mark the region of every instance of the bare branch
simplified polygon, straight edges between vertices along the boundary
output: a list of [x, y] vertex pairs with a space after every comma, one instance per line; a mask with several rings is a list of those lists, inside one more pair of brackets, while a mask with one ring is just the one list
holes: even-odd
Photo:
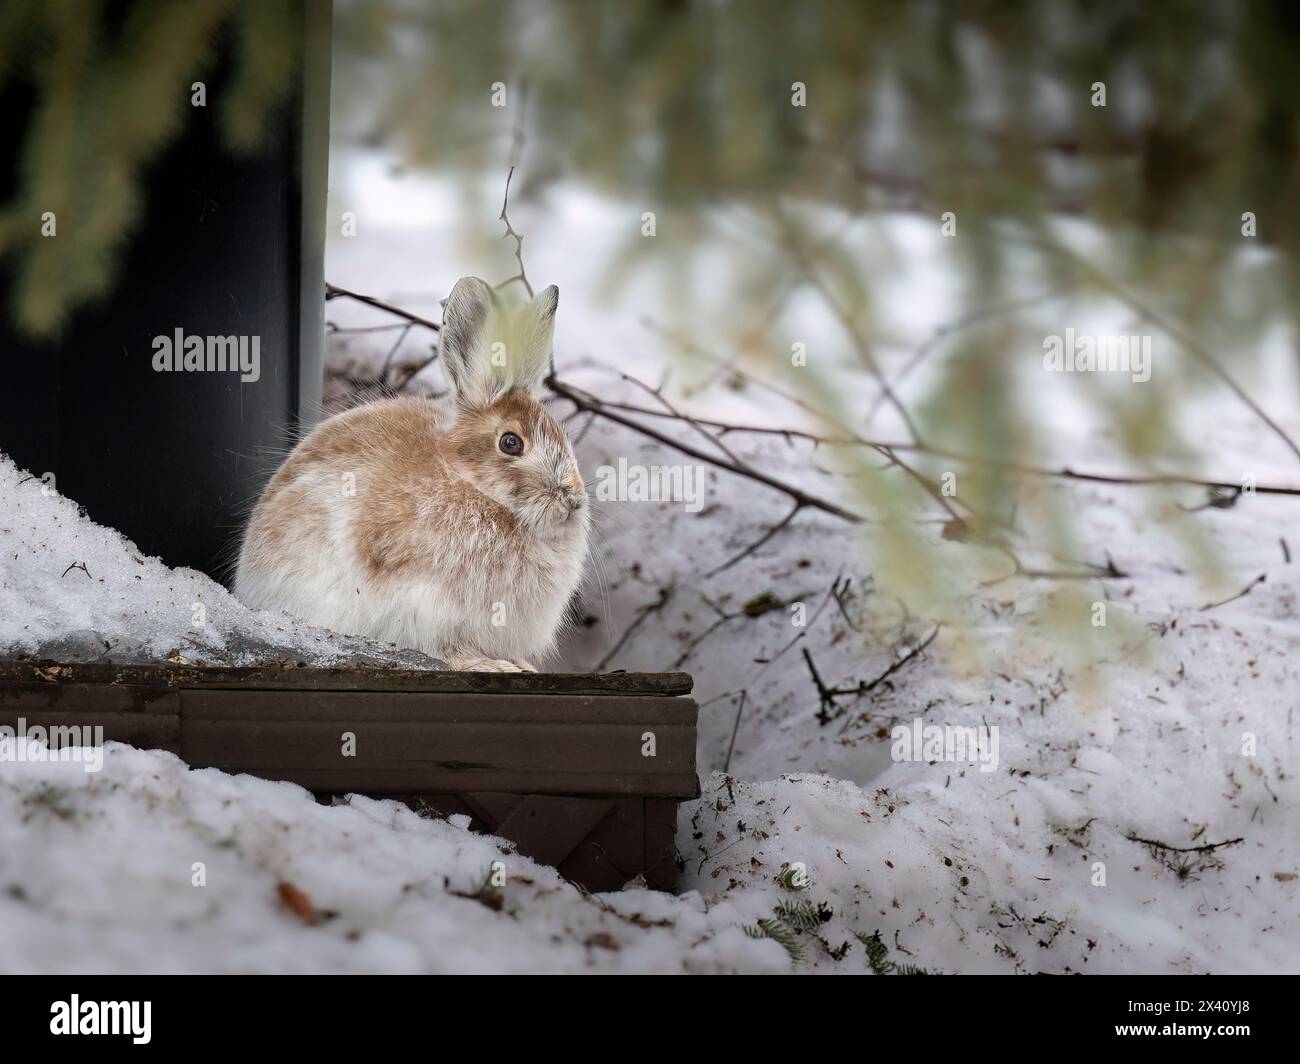
[[435, 332], [439, 332], [441, 328], [439, 324], [371, 296], [362, 294], [327, 283], [325, 297], [327, 301], [337, 298], [348, 298], [392, 314], [414, 324], [420, 325]]
[[[1029, 297], [992, 306], [977, 308], [951, 322], [937, 326], [928, 338], [919, 345], [899, 372], [891, 382], [891, 387], [896, 390], [917, 367], [946, 340], [966, 329], [984, 323], [991, 319], [1049, 303], [1067, 294], [1068, 289], [1057, 287]], [[886, 398], [883, 388], [874, 399], [865, 416], [864, 424], [869, 424]]]
[[546, 383], [554, 393], [573, 402], [577, 407], [624, 426], [674, 449], [683, 454], [752, 480], [785, 494], [793, 501], [803, 506], [819, 510], [858, 524], [864, 520], [860, 515], [784, 482], [761, 471], [710, 455], [639, 423], [608, 407], [601, 399], [560, 380], [552, 374]]
[[[689, 421], [697, 426], [713, 429], [723, 435], [733, 433], [780, 436], [787, 439], [803, 439], [816, 445], [865, 446], [895, 457], [899, 451], [942, 457], [968, 465], [991, 467], [1029, 476], [1066, 479], [1122, 486], [1187, 486], [1228, 491], [1241, 491], [1240, 483], [1219, 479], [1201, 478], [1179, 474], [1103, 474], [1064, 467], [1053, 468], [959, 453], [929, 444], [872, 440], [846, 430], [842, 436], [822, 435], [795, 428], [754, 426], [692, 416]], [[385, 301], [328, 284], [326, 299], [350, 298], [434, 331], [441, 330], [438, 324]], [[688, 420], [680, 414], [606, 399], [595, 400], [602, 409], [578, 403], [578, 409], [613, 420], [611, 412], [624, 412], [663, 419]], [[748, 383], [778, 395], [819, 419], [844, 427], [800, 399], [769, 383], [728, 367], [729, 372]], [[1255, 485], [1252, 490], [1258, 495], [1300, 496], [1300, 487], [1280, 485]], [[676, 445], [628, 418], [619, 422], [654, 439]], [[416, 373], [437, 359], [436, 353], [418, 366]], [[712, 355], [693, 349], [706, 358], [724, 365]], [[646, 324], [656, 331], [663, 332], [647, 317]], [[410, 374], [397, 390], [405, 386], [415, 374]], [[703, 460], [714, 462], [705, 455]]]
[[760, 538], [726, 561], [705, 574], [706, 579], [715, 575], [729, 568], [745, 558], [753, 554], [789, 524], [802, 508], [803, 504], [797, 502], [782, 520], [767, 530]]
[[385, 359], [379, 374], [379, 378], [386, 383], [391, 365], [395, 356], [411, 330], [415, 323], [407, 322], [403, 327], [401, 332], [397, 340], [392, 347]]
[[833, 696], [865, 695], [880, 685], [927, 649], [937, 636], [943, 624], [938, 622], [926, 639], [871, 680], [859, 682], [855, 687], [830, 689], [827, 693]]
[[508, 172], [502, 207], [499, 219], [506, 226], [502, 239], [514, 238], [515, 244], [515, 256], [519, 269], [517, 274], [494, 286], [500, 288], [517, 281], [523, 285], [531, 300], [534, 295], [534, 290], [527, 277], [522, 254], [522, 250], [524, 237], [514, 229], [509, 220], [508, 213], [509, 192], [515, 166], [511, 165]]
[[653, 602], [644, 605], [638, 609], [637, 616], [610, 650], [593, 668], [592, 672], [601, 672], [607, 665], [618, 653], [644, 621], [652, 614], [661, 611], [670, 599], [674, 591], [673, 587], [669, 586], [660, 589], [658, 598]]
[[1287, 447], [1300, 460], [1300, 447], [1281, 427], [1244, 389], [1209, 350], [1178, 323], [1162, 315], [1130, 293], [1102, 270], [1094, 266], [1084, 258], [1062, 245], [1046, 239], [1023, 237], [1024, 241], [1064, 259], [1085, 275], [1092, 281], [1177, 342], [1194, 357], [1208, 367]]
[[[805, 440], [816, 446], [862, 446], [895, 456], [900, 451], [944, 458], [964, 464], [994, 468], [1029, 476], [1066, 479], [1122, 486], [1186, 486], [1242, 493], [1242, 484], [1219, 479], [1210, 479], [1178, 474], [1105, 474], [1076, 470], [1069, 467], [1053, 468], [960, 453], [932, 445], [869, 439], [847, 430], [841, 435], [825, 435], [790, 427], [753, 426], [694, 416], [695, 423], [724, 435], [733, 433], [777, 436], [790, 440]], [[780, 396], [822, 420], [834, 421], [810, 407], [801, 400], [762, 380], [734, 369], [735, 377]], [[607, 408], [649, 417], [675, 419], [674, 414], [634, 404], [609, 400], [601, 400]], [[1300, 497], [1300, 487], [1280, 485], [1255, 485], [1252, 489], [1255, 493]]]
[[658, 401], [673, 418], [684, 421], [724, 454], [729, 459], [737, 465], [748, 465], [739, 458], [719, 439], [708, 432], [698, 420], [691, 416], [683, 413], [662, 394], [662, 388], [654, 388], [625, 372], [618, 371], [623, 380], [641, 389]]
[[884, 375], [858, 323], [835, 296], [810, 257], [803, 248], [794, 228], [784, 214], [778, 210], [776, 216], [780, 227], [785, 235], [785, 245], [800, 264], [808, 280], [814, 285], [852, 343], [864, 365], [880, 386], [882, 393], [898, 413], [914, 442], [921, 443], [922, 438], [906, 408], [894, 392]]

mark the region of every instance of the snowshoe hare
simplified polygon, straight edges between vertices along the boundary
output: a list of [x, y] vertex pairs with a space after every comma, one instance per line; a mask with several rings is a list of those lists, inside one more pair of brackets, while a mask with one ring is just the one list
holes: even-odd
[[549, 367], [558, 290], [552, 285], [523, 308], [508, 309], [503, 298], [478, 278], [462, 278], [454, 287], [444, 308], [439, 357], [455, 394], [445, 406], [416, 397], [375, 401], [327, 419], [297, 445], [267, 486], [251, 516], [240, 552], [234, 592], [251, 608], [281, 610], [307, 622], [420, 650], [460, 670], [536, 671], [525, 659], [550, 652], [586, 559], [590, 505], [567, 434], [538, 400]]

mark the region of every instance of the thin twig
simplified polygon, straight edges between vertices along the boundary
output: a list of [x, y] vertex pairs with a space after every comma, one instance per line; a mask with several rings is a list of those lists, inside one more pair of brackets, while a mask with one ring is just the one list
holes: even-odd
[[859, 523], [864, 520], [860, 515], [784, 482], [761, 471], [710, 455], [641, 424], [607, 407], [602, 400], [551, 375], [547, 380], [547, 386], [556, 394], [574, 403], [577, 407], [624, 426], [674, 449], [688, 456], [693, 457], [786, 494], [791, 500], [803, 506], [820, 510], [854, 523]]
[[1124, 836], [1129, 841], [1147, 846], [1152, 849], [1180, 853], [1206, 853], [1213, 852], [1219, 849], [1236, 845], [1244, 842], [1244, 836], [1215, 843], [1211, 843], [1189, 847], [1176, 847], [1160, 841], [1141, 837], [1131, 833]]
[[398, 338], [386, 356], [379, 374], [379, 378], [386, 383], [388, 378], [388, 374], [393, 360], [395, 356], [411, 330], [415, 323], [407, 322], [404, 326]]
[[855, 347], [863, 364], [876, 380], [883, 394], [898, 413], [914, 442], [921, 443], [922, 438], [909, 413], [884, 376], [866, 338], [862, 333], [858, 323], [836, 297], [799, 241], [797, 232], [782, 211], [776, 210], [775, 214], [780, 228], [785, 236], [784, 244], [802, 267], [805, 275], [818, 291]]
[[661, 611], [671, 598], [674, 588], [669, 586], [660, 589], [657, 600], [642, 606], [638, 609], [637, 616], [610, 650], [593, 668], [592, 672], [600, 672], [613, 659], [643, 622], [652, 614]]
[[1177, 322], [1161, 314], [1130, 293], [1102, 270], [1092, 265], [1088, 260], [1062, 245], [1049, 240], [1024, 237], [1024, 241], [1063, 258], [1089, 277], [1094, 283], [1177, 342], [1195, 358], [1205, 365], [1277, 436], [1296, 457], [1300, 460], [1300, 447], [1282, 428], [1244, 389], [1211, 352]]
[[531, 300], [534, 296], [534, 290], [527, 277], [522, 254], [522, 250], [524, 237], [513, 228], [508, 216], [509, 189], [515, 168], [512, 164], [508, 171], [502, 207], [499, 219], [505, 225], [505, 232], [501, 239], [514, 238], [515, 242], [515, 257], [520, 270], [517, 274], [499, 283], [495, 287], [500, 288], [517, 281], [523, 285]]
[[[1056, 287], [1033, 296], [996, 305], [977, 308], [951, 322], [937, 326], [926, 340], [916, 348], [906, 363], [890, 383], [895, 391], [903, 382], [924, 360], [946, 340], [962, 331], [997, 317], [1046, 304], [1069, 294], [1065, 288]], [[869, 424], [886, 398], [882, 389], [877, 394], [866, 414], [863, 424]]]
[[327, 283], [325, 297], [327, 301], [337, 298], [348, 298], [402, 318], [409, 322], [420, 325], [438, 333], [441, 327], [439, 324], [371, 296], [362, 294]]
[[1015, 577], [1052, 580], [1127, 579], [1128, 575], [1118, 569], [1113, 560], [1107, 554], [1107, 564], [1103, 566], [1089, 562], [1082, 562], [1086, 569], [1077, 571], [1067, 570], [1043, 570], [1026, 568], [1012, 551], [1002, 548], [1011, 559], [1015, 567], [1013, 571], [1002, 576], [981, 582], [979, 586], [986, 588], [993, 587]]
[[742, 689], [736, 715], [724, 764], [723, 772], [728, 774], [737, 735], [747, 698], [747, 690]]
[[1207, 604], [1199, 608], [1198, 612], [1204, 612], [1227, 604], [1240, 599], [1246, 596], [1257, 586], [1265, 582], [1267, 574], [1261, 574], [1239, 592], [1225, 599]]
[[819, 703], [818, 719], [827, 722], [832, 718], [825, 713], [827, 708], [834, 708], [838, 711], [836, 715], [844, 711], [837, 704], [834, 693], [823, 681], [807, 648], [800, 649], [818, 693]]
[[747, 603], [734, 612], [726, 612], [706, 595], [700, 594], [703, 601], [718, 615], [718, 619], [688, 642], [683, 652], [674, 664], [673, 668], [679, 668], [692, 656], [694, 652], [712, 633], [731, 621], [747, 617], [753, 619], [774, 611], [784, 609], [799, 598], [798, 596], [788, 602], [778, 599], [774, 596], [761, 596]]
[[673, 418], [684, 421], [724, 454], [729, 459], [738, 465], [747, 465], [718, 438], [706, 431], [702, 424], [692, 416], [682, 412], [663, 395], [661, 388], [654, 388], [630, 374], [619, 371], [622, 379], [641, 389], [658, 401]]
[[850, 629], [856, 632], [861, 631], [849, 616], [844, 600], [852, 584], [852, 577], [843, 577], [843, 588], [840, 587], [840, 579], [838, 575], [832, 585], [830, 594], [834, 600], [843, 619]]
[[788, 525], [803, 507], [802, 503], [796, 502], [786, 516], [770, 528], [758, 539], [718, 566], [704, 574], [706, 579], [724, 571], [754, 553]]
[[[1064, 467], [1052, 468], [961, 453], [924, 443], [881, 441], [862, 437], [837, 420], [812, 407], [805, 401], [766, 381], [728, 367], [736, 378], [784, 399], [820, 420], [831, 422], [843, 435], [823, 435], [800, 429], [784, 427], [753, 426], [701, 417], [694, 418], [700, 425], [722, 432], [780, 436], [787, 439], [803, 439], [816, 445], [855, 446], [923, 454], [949, 459], [963, 464], [990, 467], [1029, 476], [1066, 479], [1124, 486], [1172, 486], [1181, 485], [1231, 491], [1241, 489], [1241, 484], [1220, 479], [1202, 478], [1179, 474], [1103, 474]], [[650, 319], [645, 317], [644, 322], [648, 328], [682, 346], [684, 351], [720, 365], [727, 365], [723, 361], [694, 345], [684, 344]], [[607, 407], [649, 417], [672, 418], [669, 413], [631, 404], [605, 400]], [[1300, 496], [1300, 487], [1277, 485], [1255, 485], [1252, 490], [1258, 494]]]
[[864, 695], [880, 685], [928, 648], [937, 636], [942, 626], [941, 622], [936, 624], [929, 636], [921, 643], [895, 662], [872, 680], [859, 682], [855, 687], [830, 689], [828, 693], [835, 696]]

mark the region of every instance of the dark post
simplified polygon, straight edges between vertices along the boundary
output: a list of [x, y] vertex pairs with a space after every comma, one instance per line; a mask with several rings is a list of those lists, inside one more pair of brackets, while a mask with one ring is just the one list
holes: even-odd
[[[0, 450], [37, 475], [53, 471], [59, 492], [85, 505], [94, 520], [117, 528], [170, 565], [195, 567], [219, 578], [231, 558], [243, 515], [298, 423], [314, 419], [319, 403], [322, 369], [323, 253], [328, 150], [331, 10], [328, 0], [299, 0], [297, 28], [303, 39], [297, 92], [260, 153], [232, 156], [221, 143], [216, 107], [195, 108], [183, 134], [145, 174], [146, 208], [117, 267], [115, 287], [105, 300], [73, 312], [53, 342], [35, 342], [1, 320]], [[174, 338], [179, 329], [185, 338], [234, 337], [260, 354], [259, 378], [242, 382], [238, 372], [156, 372], [156, 337]], [[27, 87], [13, 87], [0, 98], [0, 144], [20, 144], [34, 102]], [[8, 194], [18, 177], [13, 149], [0, 158], [0, 197]], [[207, 79], [210, 99], [219, 96], [224, 76], [220, 60]], [[77, 241], [74, 220], [60, 221], [59, 240]], [[10, 277], [0, 275], [6, 301]]]

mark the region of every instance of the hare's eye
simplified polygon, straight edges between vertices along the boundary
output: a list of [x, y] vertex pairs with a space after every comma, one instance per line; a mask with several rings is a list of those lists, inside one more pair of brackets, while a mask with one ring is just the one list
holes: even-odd
[[522, 439], [516, 434], [508, 432], [499, 437], [499, 447], [502, 452], [511, 456], [518, 456], [522, 454], [524, 449], [524, 445]]

